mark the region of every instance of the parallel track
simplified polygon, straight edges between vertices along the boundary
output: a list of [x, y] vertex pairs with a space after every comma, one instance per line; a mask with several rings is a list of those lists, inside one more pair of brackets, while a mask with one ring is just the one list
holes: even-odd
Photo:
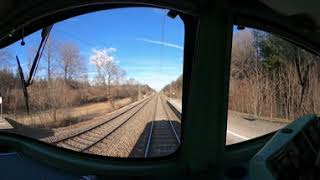
[[[179, 146], [180, 142], [180, 138], [173, 124], [172, 123], [171, 118], [169, 114], [163, 101], [161, 96], [159, 96], [159, 101], [160, 99], [161, 104], [166, 115], [167, 119], [166, 121], [169, 123], [170, 130], [161, 128], [162, 127], [155, 127], [154, 123], [156, 118], [156, 113], [158, 106], [157, 107], [158, 101], [158, 96], [157, 98], [154, 115], [153, 120], [151, 120], [151, 125], [150, 125], [148, 137], [145, 148], [144, 157], [146, 158], [150, 156], [152, 156], [151, 148], [153, 141], [153, 139], [159, 138], [163, 138], [154, 131], [162, 132], [160, 134], [170, 134], [169, 131], [171, 131], [171, 138], [172, 136], [174, 137], [176, 142], [176, 146]], [[156, 128], [160, 128], [156, 130], [155, 130]], [[168, 145], [171, 146], [172, 148], [172, 145]], [[154, 149], [153, 151], [155, 151]], [[164, 131], [166, 132], [163, 132]]]

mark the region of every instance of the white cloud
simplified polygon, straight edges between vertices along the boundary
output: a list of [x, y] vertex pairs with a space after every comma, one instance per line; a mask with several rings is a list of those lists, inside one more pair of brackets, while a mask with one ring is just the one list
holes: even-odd
[[90, 55], [89, 59], [92, 64], [100, 66], [103, 64], [105, 64], [107, 62], [113, 62], [115, 59], [113, 55], [113, 53], [117, 51], [117, 49], [115, 48], [103, 48], [101, 49], [92, 49], [91, 55]]
[[183, 47], [181, 46], [170, 43], [159, 41], [152, 40], [144, 38], [136, 38], [136, 40], [141, 41], [147, 42], [149, 43], [158, 44], [166, 46], [175, 48], [183, 50]]

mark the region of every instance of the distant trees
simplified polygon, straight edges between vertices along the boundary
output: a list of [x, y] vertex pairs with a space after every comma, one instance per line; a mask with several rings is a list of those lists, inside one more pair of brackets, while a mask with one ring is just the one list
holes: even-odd
[[119, 97], [120, 93], [120, 88], [121, 82], [124, 82], [125, 80], [126, 75], [126, 71], [120, 68], [118, 68], [118, 70], [116, 74], [115, 75], [115, 81], [116, 91], [115, 96], [118, 97]]
[[232, 50], [232, 54], [231, 75], [234, 77], [241, 78], [239, 79], [244, 78], [250, 76], [250, 71], [253, 71], [256, 67], [257, 66], [256, 53], [255, 49], [253, 45], [254, 41], [254, 38], [250, 32], [246, 31], [238, 35], [235, 35], [233, 39]]
[[[254, 35], [249, 31], [245, 30], [240, 33], [234, 35], [232, 47], [232, 56], [231, 54], [232, 61], [230, 71], [231, 81], [230, 86], [233, 87], [233, 83], [232, 79], [237, 79], [242, 80], [247, 84], [246, 89], [242, 89], [244, 90], [237, 93], [244, 93], [245, 90], [251, 92], [249, 97], [246, 97], [239, 95], [238, 99], [245, 98], [249, 99], [251, 103], [245, 103], [243, 104], [241, 100], [234, 103], [240, 103], [239, 107], [240, 109], [244, 108], [248, 109], [249, 107], [255, 115], [260, 113], [260, 106], [258, 105], [260, 102], [260, 94], [259, 94], [264, 87], [260, 80], [261, 76], [261, 65], [257, 59], [257, 52], [254, 46], [255, 40]], [[241, 86], [241, 84], [238, 85]]]
[[[88, 75], [86, 67], [87, 63], [81, 54], [80, 50], [76, 44], [72, 42], [59, 42], [50, 37], [48, 40], [42, 55], [37, 73], [32, 85], [28, 86], [29, 98], [29, 104], [32, 118], [33, 113], [43, 112], [44, 117], [39, 119], [44, 122], [33, 122], [35, 124], [39, 124], [46, 122], [54, 122], [62, 118], [68, 119], [70, 116], [70, 109], [83, 104], [107, 101], [116, 109], [122, 105], [116, 103], [118, 99], [129, 98], [133, 101], [137, 101], [139, 92], [143, 97], [154, 91], [147, 85], [140, 84], [134, 79], [126, 80], [126, 73], [114, 60], [112, 54], [116, 50], [112, 48], [101, 49], [94, 51], [89, 61], [95, 65], [95, 71], [93, 72], [96, 76], [95, 82], [92, 81], [93, 77]], [[3, 98], [3, 107], [6, 114], [20, 115], [26, 112], [23, 93], [21, 87], [21, 82], [18, 71], [10, 65], [15, 64], [16, 60], [11, 55], [9, 49], [2, 49], [0, 52], [0, 94]], [[26, 77], [27, 78], [35, 54], [36, 48], [32, 47], [28, 47], [27, 57], [20, 60]]]
[[183, 85], [182, 87], [183, 83], [183, 79], [181, 74], [177, 79], [171, 82], [162, 88], [164, 89], [160, 90], [167, 96], [172, 98], [176, 98], [181, 99], [182, 97]]
[[[19, 80], [18, 76], [14, 75], [16, 74], [11, 71], [11, 70], [7, 68], [2, 68], [4, 69], [0, 69], [0, 95], [3, 99], [4, 103], [10, 101], [10, 93], [12, 93], [11, 90], [16, 88], [20, 86], [19, 85], [18, 83], [20, 83]], [[5, 105], [3, 106], [5, 110], [9, 110], [9, 107]]]

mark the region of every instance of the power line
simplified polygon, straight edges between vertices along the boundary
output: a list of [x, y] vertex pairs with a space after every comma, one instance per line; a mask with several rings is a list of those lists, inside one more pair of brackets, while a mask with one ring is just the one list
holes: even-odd
[[[165, 23], [166, 15], [166, 11], [164, 8], [163, 19], [161, 25], [161, 42], [164, 42], [165, 38]], [[160, 57], [162, 57], [160, 61], [160, 72], [162, 72], [162, 60], [164, 57], [164, 45], [162, 45], [160, 51]]]

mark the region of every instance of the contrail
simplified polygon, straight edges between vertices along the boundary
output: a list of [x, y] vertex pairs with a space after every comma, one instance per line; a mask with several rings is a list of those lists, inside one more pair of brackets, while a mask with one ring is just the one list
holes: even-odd
[[175, 48], [183, 50], [183, 48], [184, 47], [173, 44], [165, 42], [157, 41], [152, 40], [143, 38], [138, 38], [135, 40], [147, 42], [149, 43], [158, 44], [166, 46]]

